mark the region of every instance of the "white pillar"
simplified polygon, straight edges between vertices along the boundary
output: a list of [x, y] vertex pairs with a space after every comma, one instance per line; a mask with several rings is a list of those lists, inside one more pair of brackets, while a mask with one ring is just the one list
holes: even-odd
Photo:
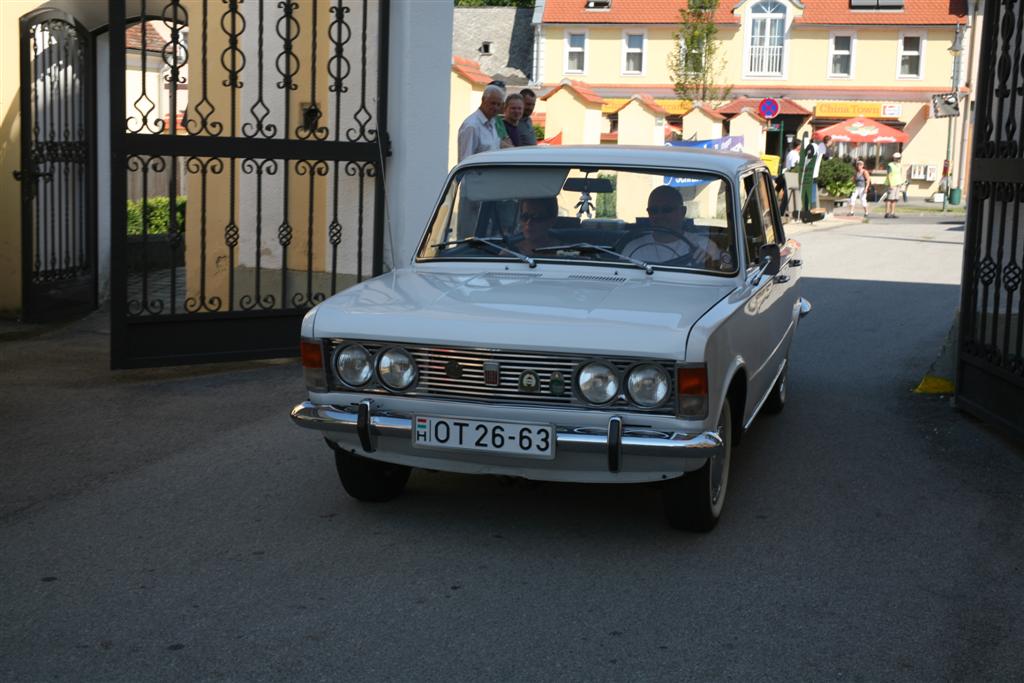
[[392, 267], [400, 267], [409, 263], [428, 220], [447, 172], [448, 142], [448, 115], [450, 103], [451, 39], [453, 28], [454, 5], [450, 2], [424, 2], [420, 0], [392, 0], [390, 9], [387, 126], [394, 154], [386, 160], [386, 186], [385, 264]]

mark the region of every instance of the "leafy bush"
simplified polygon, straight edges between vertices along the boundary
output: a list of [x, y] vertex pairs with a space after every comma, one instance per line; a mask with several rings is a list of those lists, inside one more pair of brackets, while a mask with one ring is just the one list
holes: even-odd
[[538, 125], [534, 125], [533, 128], [536, 139], [539, 142], [543, 140], [545, 132], [543, 127]]
[[[147, 198], [146, 205], [147, 235], [167, 234], [170, 223], [170, 201], [168, 196], [156, 196]], [[126, 201], [126, 215], [127, 235], [132, 236], [140, 236], [143, 232], [143, 199]], [[185, 222], [187, 198], [183, 196], [177, 196], [175, 201], [177, 218], [177, 230], [182, 232], [185, 228]]]
[[610, 180], [613, 188], [612, 192], [608, 193], [598, 193], [596, 199], [596, 218], [613, 218], [617, 217], [617, 189], [616, 176], [612, 174], [599, 174], [598, 178]]
[[833, 157], [822, 161], [819, 171], [818, 183], [830, 197], [848, 197], [852, 192], [855, 186], [853, 178], [853, 165], [841, 158]]

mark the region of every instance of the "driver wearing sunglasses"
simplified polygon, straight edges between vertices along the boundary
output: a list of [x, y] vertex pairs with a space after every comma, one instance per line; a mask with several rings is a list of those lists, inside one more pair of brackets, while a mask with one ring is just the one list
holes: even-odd
[[558, 207], [557, 200], [553, 197], [524, 199], [520, 202], [518, 219], [523, 238], [515, 247], [524, 254], [531, 255], [538, 248], [553, 246], [558, 244], [549, 232], [558, 214]]
[[720, 262], [721, 250], [708, 236], [692, 233], [693, 220], [686, 218], [686, 210], [679, 192], [670, 186], [664, 185], [657, 187], [650, 193], [647, 204], [649, 223], [648, 231], [628, 242], [620, 251], [627, 256], [655, 264], [686, 260], [678, 265], [688, 265], [713, 268]]

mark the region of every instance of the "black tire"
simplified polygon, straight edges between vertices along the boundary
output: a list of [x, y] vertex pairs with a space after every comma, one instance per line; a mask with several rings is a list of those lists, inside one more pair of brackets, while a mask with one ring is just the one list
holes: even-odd
[[731, 411], [728, 400], [725, 401], [719, 418], [717, 431], [724, 445], [721, 455], [708, 461], [700, 469], [663, 483], [663, 501], [668, 522], [673, 528], [695, 532], [709, 532], [717, 525], [725, 502], [733, 441]]
[[785, 406], [788, 381], [787, 382], [788, 369], [789, 365], [788, 360], [782, 372], [777, 379], [768, 396], [764, 403], [763, 410], [769, 414], [776, 414], [781, 413]]
[[347, 450], [332, 446], [335, 453], [336, 467], [342, 486], [351, 497], [364, 502], [384, 502], [394, 499], [403, 492], [411, 472], [410, 467], [368, 459]]

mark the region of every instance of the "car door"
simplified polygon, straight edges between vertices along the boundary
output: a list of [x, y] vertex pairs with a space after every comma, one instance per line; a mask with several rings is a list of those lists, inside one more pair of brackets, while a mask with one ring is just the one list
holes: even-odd
[[799, 251], [796, 243], [786, 241], [777, 202], [773, 180], [766, 169], [758, 169], [753, 176], [759, 209], [763, 244], [775, 243], [780, 249], [780, 265], [778, 274], [772, 277], [762, 276], [760, 286], [762, 290], [758, 314], [760, 335], [767, 347], [764, 351], [766, 361], [764, 383], [758, 397], [769, 390], [787, 357], [796, 319], [794, 312], [797, 301], [797, 290], [795, 286], [799, 274], [793, 270], [799, 267]]

